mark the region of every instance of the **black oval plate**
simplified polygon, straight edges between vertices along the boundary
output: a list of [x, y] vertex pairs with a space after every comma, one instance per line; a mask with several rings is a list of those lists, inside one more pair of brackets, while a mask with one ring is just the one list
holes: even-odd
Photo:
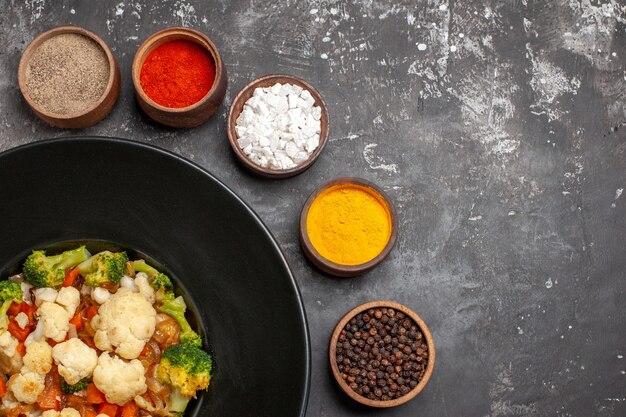
[[152, 146], [121, 139], [86, 137], [73, 137], [35, 142], [0, 153], [0, 278], [5, 278], [33, 248], [46, 248], [63, 241], [97, 241], [110, 242], [154, 259], [181, 281], [183, 291], [192, 297], [192, 307], [197, 314], [216, 365], [214, 376], [208, 391], [189, 406], [186, 416], [279, 417], [304, 416], [310, 387], [310, 344], [304, 308], [295, 280], [275, 240], [256, 214], [230, 190], [209, 173], [186, 159]]

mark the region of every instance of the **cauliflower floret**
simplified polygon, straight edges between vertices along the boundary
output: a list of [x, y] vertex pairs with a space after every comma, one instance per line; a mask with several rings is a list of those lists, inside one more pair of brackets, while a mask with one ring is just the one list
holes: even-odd
[[22, 273], [18, 274], [16, 274], [8, 277], [8, 280], [13, 281], [19, 284], [20, 283], [24, 282], [24, 277]]
[[120, 286], [124, 288], [127, 288], [135, 292], [136, 288], [134, 280], [132, 277], [125, 275], [121, 278], [120, 282]]
[[62, 287], [59, 291], [55, 302], [65, 308], [70, 316], [74, 316], [76, 309], [80, 303], [80, 292], [76, 288], [72, 287]]
[[99, 350], [110, 351], [114, 350], [117, 354], [126, 359], [134, 359], [138, 357], [147, 342], [152, 336], [155, 330], [156, 320], [156, 312], [151, 303], [146, 300], [141, 294], [135, 293], [131, 290], [126, 288], [121, 288], [99, 307], [98, 313], [92, 320], [91, 325], [96, 331], [94, 338], [95, 345]]
[[87, 285], [83, 285], [80, 292], [81, 292], [81, 295], [85, 296], [90, 295], [94, 287], [89, 286]]
[[29, 324], [29, 319], [27, 315], [23, 312], [19, 312], [15, 317], [15, 320], [20, 328], [23, 329]]
[[155, 300], [155, 293], [154, 289], [150, 284], [148, 280], [148, 275], [143, 272], [138, 272], [135, 277], [135, 284], [138, 291], [141, 295], [143, 295], [150, 304], [154, 304]]
[[40, 341], [38, 342], [33, 342], [27, 346], [25, 356], [23, 357], [24, 367], [31, 371], [44, 375], [51, 371], [52, 363], [52, 349], [49, 344], [44, 341]]
[[30, 305], [32, 305], [30, 290], [33, 286], [26, 282], [21, 282], [20, 285], [22, 292], [22, 297], [23, 301]]
[[91, 296], [94, 301], [99, 304], [103, 304], [105, 302], [110, 298], [111, 294], [111, 293], [104, 288], [99, 287], [95, 287], [91, 292]]
[[28, 372], [12, 375], [7, 384], [7, 387], [13, 394], [18, 401], [28, 404], [32, 404], [36, 402], [37, 398], [44, 388], [45, 376], [37, 373], [38, 372], [26, 371]]
[[66, 338], [69, 327], [69, 321], [71, 317], [69, 313], [65, 309], [59, 305], [51, 302], [44, 301], [39, 307], [37, 311], [42, 322], [43, 320], [43, 333], [45, 337], [53, 339], [56, 342], [61, 342]]
[[81, 417], [81, 416], [78, 410], [77, 410], [73, 408], [69, 407], [63, 409], [60, 414], [60, 417]]
[[111, 357], [108, 352], [103, 352], [98, 359], [98, 363], [93, 373], [93, 381], [96, 387], [105, 394], [106, 400], [110, 403], [116, 404], [121, 406], [125, 404], [136, 396], [143, 394], [147, 390], [145, 374], [145, 369], [140, 361], [136, 359], [127, 362], [115, 356]]
[[66, 408], [65, 408], [60, 412], [54, 410], [50, 410], [44, 411], [41, 415], [41, 417], [81, 417], [79, 412], [75, 409], [70, 407]]
[[5, 331], [0, 334], [0, 348], [5, 355], [9, 356], [13, 356], [16, 352], [17, 345], [19, 344], [19, 341], [7, 331]]
[[[153, 405], [151, 401], [146, 400], [143, 396], [135, 396], [134, 400], [137, 406], [141, 409], [155, 416], [166, 415], [170, 413], [163, 413], [163, 411], [168, 411], [162, 409], [167, 406], [164, 404], [158, 408]], [[95, 416], [98, 417], [100, 416]]]
[[35, 342], [40, 341], [44, 339], [44, 332], [43, 334], [44, 322], [41, 320], [39, 320], [36, 327], [34, 331], [33, 331], [29, 334], [24, 342], [25, 346], [27, 346], [32, 343]]
[[22, 367], [23, 363], [21, 355], [16, 350], [19, 341], [7, 331], [5, 331], [0, 334], [0, 371], [6, 374], [12, 374], [20, 371]]
[[54, 302], [58, 296], [58, 292], [51, 288], [45, 287], [43, 288], [39, 288], [35, 289], [34, 293], [35, 297], [35, 302], [36, 306], [40, 306], [44, 302]]
[[58, 344], [52, 348], [52, 355], [55, 361], [58, 365], [58, 369], [59, 373], [69, 385], [73, 385], [77, 383], [82, 379], [91, 377], [98, 361], [98, 357], [96, 351], [88, 346], [78, 338], [72, 338], [67, 341]]
[[3, 416], [8, 415], [8, 410], [10, 410], [20, 405], [19, 401], [16, 400], [12, 392], [8, 391], [7, 391], [1, 400], [0, 413]]

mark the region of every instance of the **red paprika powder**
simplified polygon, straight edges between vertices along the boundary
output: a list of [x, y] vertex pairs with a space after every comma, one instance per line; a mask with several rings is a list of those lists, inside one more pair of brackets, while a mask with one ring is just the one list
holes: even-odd
[[180, 108], [189, 106], [201, 100], [208, 92], [214, 83], [215, 75], [215, 64], [209, 53], [199, 45], [191, 41], [178, 40], [165, 43], [154, 50], [143, 63], [140, 74], [141, 87], [147, 96], [160, 105], [172, 108]]

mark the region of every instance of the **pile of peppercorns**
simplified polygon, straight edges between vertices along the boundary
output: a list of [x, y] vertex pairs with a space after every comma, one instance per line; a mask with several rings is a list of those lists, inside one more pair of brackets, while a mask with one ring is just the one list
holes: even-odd
[[415, 388], [423, 377], [428, 363], [428, 349], [424, 336], [413, 320], [405, 314], [392, 308], [374, 308], [358, 314], [347, 323], [339, 335], [336, 347], [336, 362], [342, 379], [358, 394], [372, 400], [384, 401], [396, 399], [405, 395]]

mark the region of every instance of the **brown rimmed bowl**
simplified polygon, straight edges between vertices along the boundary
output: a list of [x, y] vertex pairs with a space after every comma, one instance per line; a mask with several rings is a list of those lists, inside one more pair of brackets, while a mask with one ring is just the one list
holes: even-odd
[[[330, 364], [333, 376], [340, 388], [352, 399], [364, 405], [377, 408], [386, 408], [395, 407], [405, 403], [416, 397], [424, 388], [428, 382], [433, 372], [435, 361], [435, 349], [432, 335], [425, 323], [416, 313], [407, 307], [399, 303], [391, 301], [373, 301], [358, 306], [349, 311], [340, 319], [331, 336], [329, 348], [329, 356]], [[336, 347], [340, 333], [351, 319], [360, 313], [368, 310], [379, 308], [390, 308], [403, 313], [411, 319], [417, 326], [423, 334], [428, 350], [428, 359], [425, 374], [416, 387], [403, 396], [392, 400], [372, 400], [358, 394], [353, 390], [349, 386], [342, 378], [336, 362]]]
[[[224, 99], [228, 85], [226, 69], [216, 46], [205, 34], [194, 29], [179, 27], [170, 27], [162, 30], [152, 35], [141, 44], [134, 57], [132, 68], [132, 78], [137, 101], [142, 110], [152, 119], [160, 123], [171, 127], [188, 128], [195, 127], [205, 122], [217, 111]], [[155, 49], [164, 44], [175, 40], [181, 40], [193, 42], [203, 47], [212, 58], [216, 68], [214, 84], [203, 98], [190, 106], [179, 108], [172, 108], [160, 105], [150, 98], [142, 89], [140, 79], [141, 70], [145, 60]]]
[[[117, 100], [120, 91], [121, 79], [118, 63], [107, 44], [98, 36], [92, 32], [78, 26], [59, 26], [38, 35], [26, 48], [21, 57], [18, 68], [18, 82], [20, 90], [26, 102], [38, 117], [53, 126], [63, 128], [85, 128], [96, 124], [109, 114]], [[71, 33], [84, 36], [96, 42], [104, 52], [107, 58], [109, 69], [109, 78], [105, 89], [100, 99], [92, 106], [79, 113], [60, 115], [49, 112], [33, 101], [28, 94], [26, 84], [26, 71], [32, 55], [43, 42], [64, 33]]]
[[[291, 177], [300, 174], [311, 166], [320, 155], [328, 140], [329, 132], [329, 118], [326, 104], [317, 90], [308, 83], [294, 76], [273, 74], [275, 75], [268, 75], [255, 79], [240, 90], [233, 100], [229, 112], [227, 122], [227, 133], [230, 144], [236, 156], [243, 165], [252, 172], [262, 177], [274, 179], [279, 179]], [[267, 168], [259, 166], [250, 160], [239, 146], [237, 142], [238, 138], [236, 130], [236, 122], [247, 100], [251, 98], [256, 88], [270, 87], [276, 83], [297, 85], [310, 92], [315, 101], [314, 106], [319, 106], [321, 109], [321, 126], [319, 143], [318, 147], [307, 160], [293, 168], [281, 170]]]
[[[342, 277], [352, 277], [360, 275], [371, 270], [383, 261], [394, 246], [397, 236], [397, 217], [395, 209], [388, 195], [381, 189], [371, 182], [364, 179], [352, 177], [337, 178], [323, 184], [313, 191], [305, 203], [300, 215], [299, 232], [300, 241], [303, 251], [311, 262], [323, 271], [335, 276]], [[356, 265], [345, 265], [334, 262], [326, 258], [319, 253], [313, 245], [308, 235], [307, 228], [307, 219], [310, 208], [316, 198], [329, 189], [337, 185], [348, 185], [352, 184], [366, 190], [382, 204], [387, 207], [391, 222], [391, 233], [387, 244], [379, 254], [368, 262]]]

